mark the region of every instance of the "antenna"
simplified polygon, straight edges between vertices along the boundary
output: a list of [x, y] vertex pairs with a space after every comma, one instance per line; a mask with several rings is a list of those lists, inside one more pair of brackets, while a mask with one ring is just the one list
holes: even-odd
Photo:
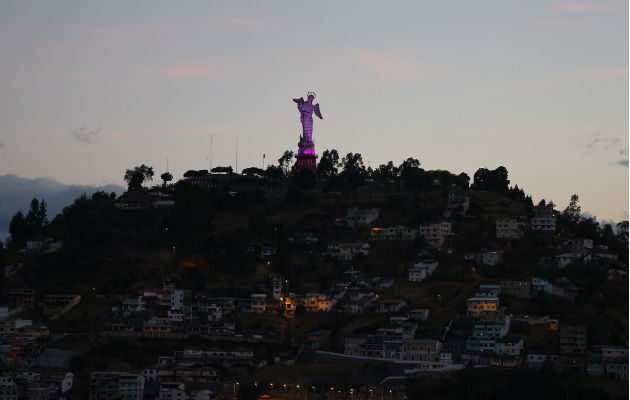
[[238, 134], [235, 134], [235, 172], [238, 173]]
[[169, 166], [168, 157], [166, 160], [166, 172], [169, 172]]
[[211, 172], [213, 163], [213, 134], [211, 134], [210, 149], [210, 158], [209, 156], [210, 164], [210, 168], [209, 172]]

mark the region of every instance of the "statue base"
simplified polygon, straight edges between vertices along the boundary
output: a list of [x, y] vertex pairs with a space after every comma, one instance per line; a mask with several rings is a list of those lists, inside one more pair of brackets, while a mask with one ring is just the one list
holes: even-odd
[[296, 156], [297, 161], [296, 164], [296, 169], [299, 173], [302, 169], [307, 168], [311, 170], [316, 175], [317, 162], [316, 161], [318, 156], [315, 152], [314, 146], [314, 142], [311, 140], [306, 140], [302, 139], [298, 144], [298, 152]]

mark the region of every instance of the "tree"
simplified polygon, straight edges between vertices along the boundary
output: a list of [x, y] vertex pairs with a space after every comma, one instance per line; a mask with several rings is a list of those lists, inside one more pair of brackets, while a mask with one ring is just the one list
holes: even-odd
[[152, 181], [154, 174], [153, 168], [142, 164], [141, 166], [126, 170], [124, 178], [128, 185], [128, 190], [139, 190], [142, 188], [142, 184], [146, 181]]
[[242, 170], [242, 174], [249, 177], [258, 177], [262, 178], [263, 177], [265, 172], [263, 169], [254, 167], [250, 167]]
[[265, 171], [264, 170], [264, 174], [265, 178], [273, 180], [277, 180], [281, 179], [284, 175], [284, 172], [282, 168], [278, 166], [273, 165], [269, 165]]
[[315, 183], [315, 175], [311, 169], [307, 168], [302, 168], [301, 170], [293, 175], [292, 182], [294, 184], [300, 189], [305, 189], [313, 187]]
[[579, 200], [579, 196], [576, 194], [572, 194], [569, 205], [565, 209], [562, 213], [562, 215], [568, 222], [572, 223], [576, 223], [580, 221], [581, 217], [581, 206], [578, 205]]
[[372, 172], [371, 177], [376, 181], [384, 183], [389, 183], [394, 181], [398, 178], [399, 172], [399, 168], [394, 165], [392, 161], [390, 161], [386, 164], [382, 164], [376, 169]]
[[9, 230], [11, 237], [11, 241], [13, 245], [17, 247], [21, 247], [25, 245], [28, 235], [28, 226], [25, 217], [21, 211], [17, 211], [17, 212], [12, 218], [9, 225]]
[[169, 172], [165, 172], [160, 176], [163, 181], [163, 185], [164, 187], [168, 184], [167, 183], [173, 180], [173, 176]]
[[333, 176], [338, 174], [339, 156], [337, 150], [333, 149], [331, 150], [325, 150], [323, 153], [317, 166], [317, 176], [319, 179], [328, 180]]
[[341, 173], [346, 183], [351, 187], [355, 189], [363, 185], [364, 184], [366, 175], [367, 175], [365, 167], [363, 163], [361, 153], [349, 153], [343, 158], [342, 163], [343, 169]]
[[509, 192], [509, 187], [508, 172], [506, 168], [501, 166], [491, 171], [485, 168], [479, 168], [474, 175], [472, 189], [499, 192]]
[[280, 168], [282, 169], [284, 176], [288, 176], [290, 171], [291, 171], [291, 163], [293, 159], [294, 155], [294, 152], [289, 150], [285, 150], [284, 154], [278, 159], [278, 163]]
[[211, 169], [211, 172], [215, 173], [219, 173], [232, 174], [233, 172], [233, 168], [230, 166], [225, 167], [221, 166], [219, 166]]

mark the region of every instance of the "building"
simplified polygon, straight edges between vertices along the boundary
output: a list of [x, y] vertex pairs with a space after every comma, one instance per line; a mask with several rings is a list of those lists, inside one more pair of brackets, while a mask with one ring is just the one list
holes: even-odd
[[144, 387], [145, 379], [144, 375], [121, 372], [106, 371], [98, 372], [92, 372], [90, 379], [90, 400], [142, 400], [144, 397]]
[[566, 268], [569, 265], [578, 261], [581, 261], [585, 263], [590, 262], [592, 258], [591, 254], [582, 252], [572, 252], [568, 253], [565, 253], [555, 256], [555, 266], [560, 269]]
[[569, 246], [570, 245], [572, 253], [573, 252], [580, 253], [587, 252], [591, 250], [593, 250], [594, 245], [593, 240], [584, 238], [580, 238], [576, 239], [572, 239], [568, 241]]
[[401, 359], [409, 361], [437, 361], [439, 358], [439, 353], [442, 347], [440, 342], [438, 340], [416, 339], [411, 340], [406, 340], [402, 341]]
[[530, 284], [530, 280], [518, 281], [501, 281], [501, 292], [502, 294], [519, 298], [529, 298], [531, 293]]
[[449, 237], [452, 233], [452, 225], [450, 222], [442, 221], [441, 222], [425, 223], [420, 225], [418, 231], [418, 236], [423, 238], [428, 247], [441, 247], [448, 236]]
[[429, 277], [434, 271], [438, 265], [438, 260], [424, 260], [414, 264], [408, 271], [408, 278], [410, 282], [419, 282]]
[[415, 321], [424, 322], [428, 319], [429, 315], [429, 309], [427, 308], [416, 308], [409, 311], [409, 320], [411, 321]]
[[282, 274], [271, 274], [271, 295], [272, 299], [279, 302], [284, 295], [283, 291], [284, 285], [284, 278]]
[[516, 339], [512, 339], [505, 338], [501, 339], [497, 339], [495, 342], [495, 354], [516, 357], [520, 356], [522, 350], [524, 346], [524, 342], [522, 338]]
[[445, 218], [448, 218], [465, 216], [469, 208], [470, 201], [469, 197], [465, 196], [458, 196], [454, 193], [450, 191], [447, 206], [443, 214]]
[[397, 226], [395, 227], [384, 228], [380, 227], [373, 227], [370, 231], [370, 240], [402, 240], [402, 233], [405, 227], [401, 226]]
[[466, 253], [464, 257], [466, 261], [473, 261], [478, 265], [482, 265], [495, 266], [502, 262], [503, 258], [503, 251], [488, 250], [484, 248], [477, 252]]
[[551, 290], [550, 293], [551, 295], [562, 298], [574, 304], [579, 294], [579, 288], [570, 281], [566, 279], [561, 278], [552, 284], [545, 287], [545, 291], [549, 293], [549, 289]]
[[540, 293], [540, 292], [545, 290], [545, 286], [546, 288], [550, 283], [547, 279], [540, 277], [532, 277], [531, 280], [531, 285], [532, 293], [535, 294]]
[[266, 301], [267, 295], [264, 293], [252, 293], [251, 296], [251, 303], [250, 310], [252, 313], [261, 314], [265, 312], [266, 308]]
[[586, 327], [582, 326], [561, 325], [559, 330], [560, 344], [560, 350], [561, 354], [572, 355], [585, 355], [587, 350], [587, 331]]
[[490, 312], [497, 312], [499, 305], [499, 297], [473, 297], [468, 299], [467, 300], [467, 316], [478, 317], [485, 313]]
[[13, 306], [24, 310], [29, 309], [34, 307], [36, 303], [36, 293], [34, 289], [26, 288], [18, 288], [14, 289], [9, 289], [9, 303]]
[[345, 220], [347, 227], [351, 228], [360, 227], [364, 227], [369, 226], [372, 222], [378, 218], [379, 214], [379, 208], [348, 207], [346, 211], [346, 215]]
[[525, 233], [525, 224], [520, 217], [505, 217], [496, 219], [496, 237], [499, 239], [519, 239], [523, 237]]
[[397, 312], [407, 305], [406, 301], [402, 299], [380, 299], [378, 305], [378, 312]]
[[505, 337], [509, 332], [511, 320], [510, 317], [500, 312], [489, 312], [481, 315], [478, 321], [474, 325], [472, 337], [479, 339], [493, 339]]
[[535, 207], [534, 211], [534, 215], [530, 222], [530, 226], [532, 231], [555, 232], [555, 224], [556, 220], [553, 211], [553, 205], [546, 205], [540, 204]]
[[368, 243], [329, 243], [327, 255], [334, 259], [342, 261], [349, 261], [353, 259], [359, 255], [368, 255], [371, 247]]

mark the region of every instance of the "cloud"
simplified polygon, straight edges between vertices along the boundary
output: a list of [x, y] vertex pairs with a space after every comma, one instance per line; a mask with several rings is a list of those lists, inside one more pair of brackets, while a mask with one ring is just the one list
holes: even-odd
[[372, 71], [394, 82], [406, 82], [416, 78], [429, 76], [433, 77], [445, 71], [422, 61], [395, 51], [358, 50], [353, 52], [351, 56], [346, 59], [346, 63], [356, 65]]
[[51, 178], [40, 178], [30, 179], [11, 174], [7, 175], [0, 175], [0, 215], [0, 241], [8, 236], [8, 226], [11, 218], [18, 210], [27, 211], [32, 198], [44, 199], [48, 204], [48, 217], [51, 221], [64, 207], [72, 203], [74, 199], [84, 193], [90, 195], [97, 191], [113, 192], [120, 194], [125, 190], [122, 186], [108, 184], [100, 186], [78, 185], [68, 185]]
[[597, 68], [583, 71], [580, 75], [580, 78], [587, 80], [606, 81], [618, 79], [624, 77], [628, 75], [628, 68], [616, 68], [618, 69], [610, 68]]
[[563, 2], [551, 6], [551, 9], [555, 11], [577, 13], [593, 13], [616, 12], [627, 12], [627, 3], [623, 2]]
[[629, 160], [627, 159], [623, 159], [615, 162], [610, 163], [609, 165], [616, 165], [624, 167], [629, 167]]
[[[585, 145], [587, 152], [591, 150], [599, 149], [608, 150], [618, 147], [621, 143], [621, 139], [614, 137], [608, 137], [601, 134], [601, 132], [597, 132], [590, 135], [590, 139], [588, 141]], [[619, 151], [624, 151], [623, 149]]]
[[84, 127], [81, 127], [74, 130], [70, 136], [77, 141], [82, 144], [87, 145], [94, 143], [100, 131], [101, 130], [89, 130]]

